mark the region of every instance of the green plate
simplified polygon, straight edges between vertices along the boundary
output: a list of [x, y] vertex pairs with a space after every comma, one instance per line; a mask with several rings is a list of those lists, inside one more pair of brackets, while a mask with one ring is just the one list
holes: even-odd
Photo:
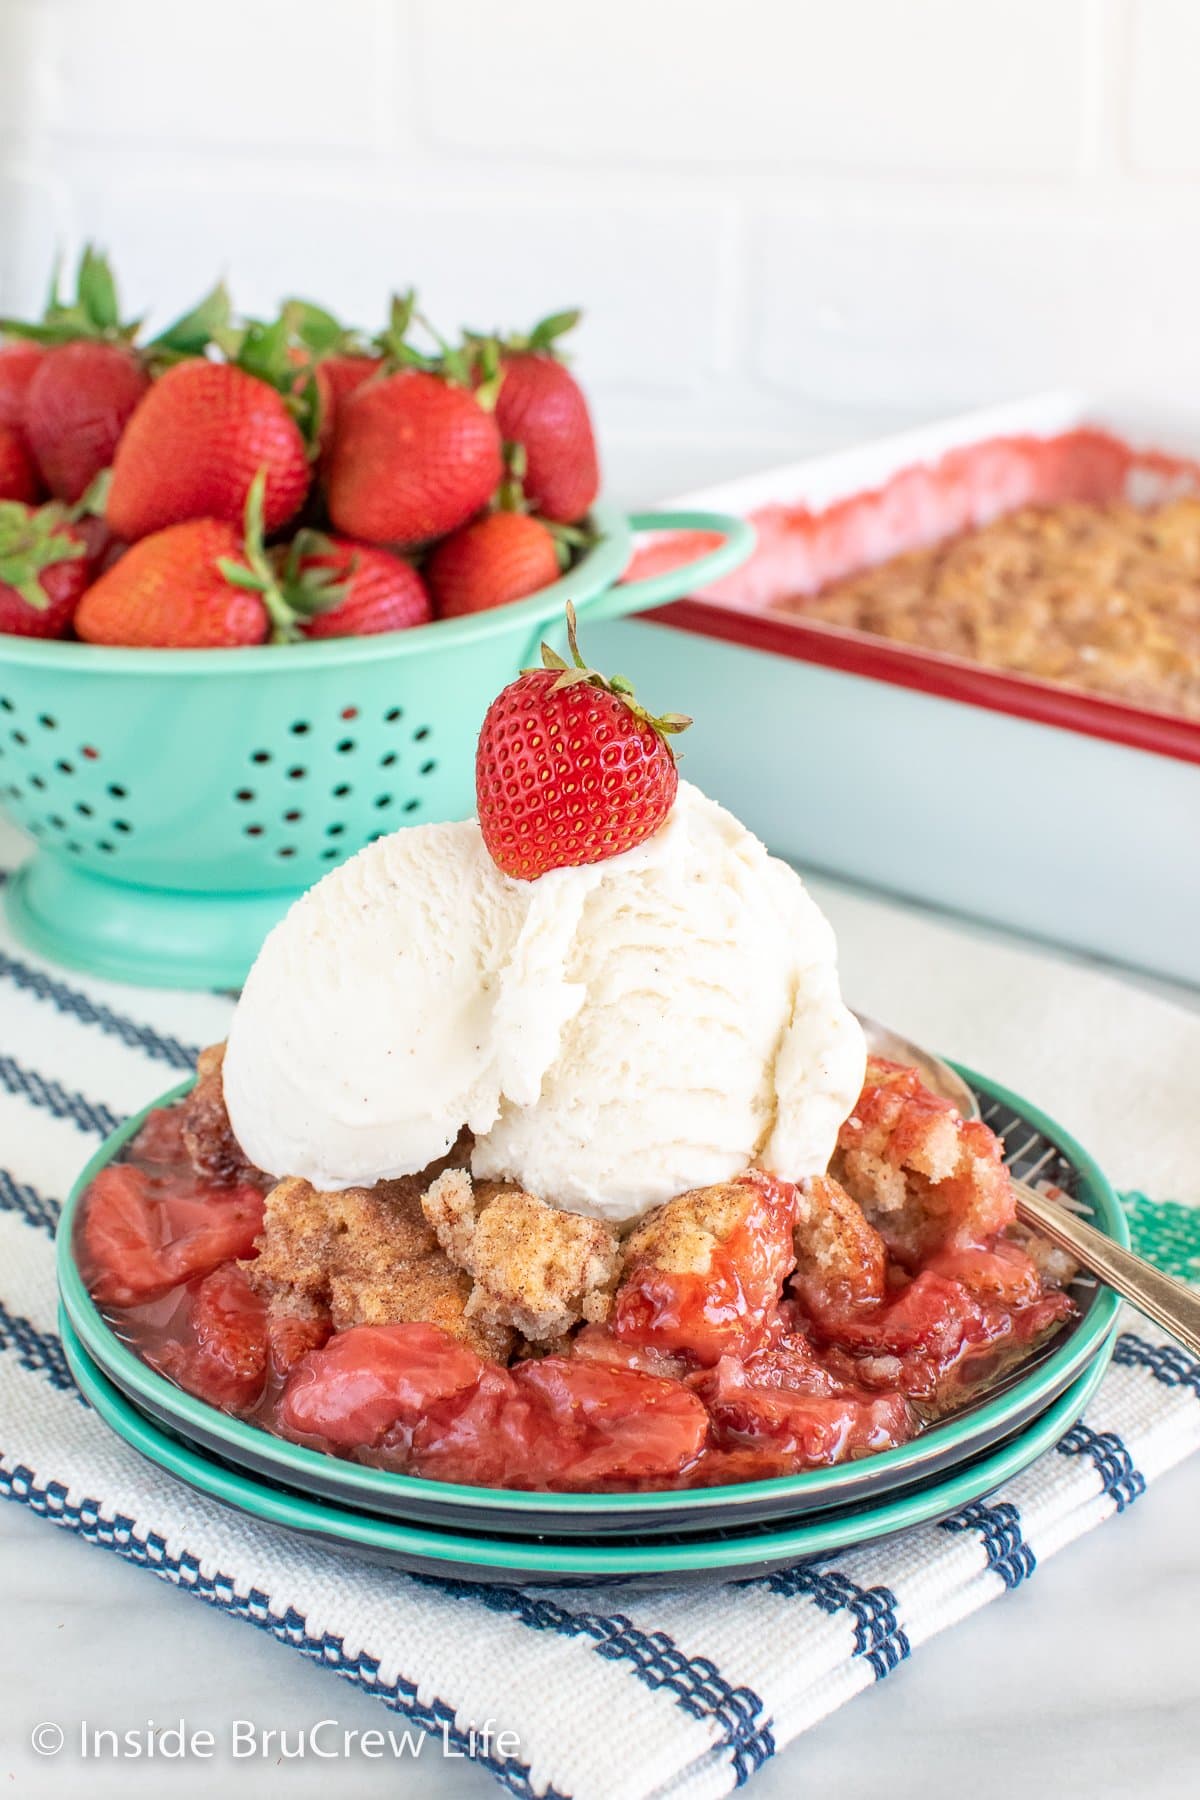
[[[436, 1482], [374, 1469], [285, 1441], [188, 1395], [119, 1340], [92, 1301], [73, 1258], [73, 1226], [82, 1193], [100, 1167], [112, 1159], [139, 1127], [144, 1113], [131, 1119], [109, 1138], [84, 1169], [64, 1209], [57, 1240], [59, 1290], [66, 1314], [92, 1361], [142, 1412], [197, 1449], [290, 1489], [346, 1507], [419, 1523], [508, 1534], [610, 1536], [696, 1533], [818, 1513], [907, 1489], [976, 1456], [1036, 1417], [1088, 1367], [1115, 1323], [1120, 1303], [1112, 1291], [1087, 1280], [1076, 1285], [1080, 1318], [985, 1396], [902, 1447], [854, 1462], [783, 1478], [687, 1491], [596, 1495], [512, 1491]], [[1047, 1116], [1015, 1094], [964, 1069], [993, 1128], [1020, 1152], [1011, 1165], [1019, 1175], [1035, 1168], [1079, 1202], [1097, 1226], [1123, 1245], [1129, 1242], [1123, 1211], [1105, 1177], [1084, 1150]], [[161, 1105], [187, 1092], [188, 1082], [153, 1104]]]
[[92, 1361], [64, 1314], [60, 1321], [66, 1358], [85, 1397], [120, 1437], [148, 1460], [221, 1503], [329, 1549], [371, 1559], [404, 1571], [503, 1585], [593, 1586], [610, 1581], [679, 1586], [763, 1575], [806, 1556], [836, 1551], [944, 1517], [993, 1491], [1053, 1446], [1080, 1416], [1104, 1375], [1112, 1352], [1112, 1335], [1094, 1353], [1089, 1367], [1032, 1422], [965, 1466], [898, 1497], [885, 1497], [780, 1528], [769, 1523], [674, 1540], [659, 1536], [631, 1542], [515, 1538], [419, 1527], [356, 1512], [258, 1480], [183, 1442], [137, 1410]]

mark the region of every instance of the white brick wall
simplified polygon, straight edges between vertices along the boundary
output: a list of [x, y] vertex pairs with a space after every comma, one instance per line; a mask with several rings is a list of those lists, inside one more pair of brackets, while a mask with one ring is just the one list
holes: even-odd
[[53, 246], [95, 236], [113, 250], [131, 307], [166, 317], [224, 270], [247, 308], [266, 309], [287, 290], [310, 291], [364, 322], [379, 318], [388, 289], [416, 280], [432, 313], [449, 323], [521, 323], [565, 303], [587, 306], [578, 359], [600, 415], [613, 491], [633, 499], [944, 410], [1061, 380], [1200, 411], [1200, 104], [1200, 0], [741, 0], [258, 0], [207, 0], [202, 12], [157, 0], [0, 0], [0, 308], [38, 305]]

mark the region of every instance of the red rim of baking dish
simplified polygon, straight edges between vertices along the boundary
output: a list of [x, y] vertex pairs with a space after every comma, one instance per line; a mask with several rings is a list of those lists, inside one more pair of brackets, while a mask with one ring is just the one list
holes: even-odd
[[641, 614], [646, 621], [828, 668], [1131, 747], [1149, 753], [1200, 765], [1200, 722], [1137, 707], [1072, 688], [1004, 672], [941, 653], [898, 645], [889, 640], [780, 612], [731, 606], [699, 598], [686, 598]]

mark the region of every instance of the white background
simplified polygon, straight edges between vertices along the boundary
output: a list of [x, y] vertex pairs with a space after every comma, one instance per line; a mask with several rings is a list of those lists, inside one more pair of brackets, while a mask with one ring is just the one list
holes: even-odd
[[633, 501], [962, 405], [1066, 381], [1170, 403], [1198, 385], [1200, 286], [1200, 5], [1194, 0], [612, 0], [25, 0], [0, 1], [0, 307], [36, 306], [54, 249], [93, 235], [113, 251], [131, 307], [164, 319], [224, 271], [248, 309], [266, 309], [289, 289], [311, 292], [364, 324], [379, 320], [388, 290], [415, 281], [439, 321], [519, 326], [563, 304], [587, 307], [578, 364], [597, 402], [614, 495]]

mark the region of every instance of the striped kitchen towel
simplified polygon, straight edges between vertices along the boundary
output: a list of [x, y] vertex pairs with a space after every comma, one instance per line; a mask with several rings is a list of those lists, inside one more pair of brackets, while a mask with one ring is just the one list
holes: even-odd
[[[896, 1670], [928, 1637], [1029, 1579], [1046, 1558], [1140, 1500], [1154, 1478], [1200, 1445], [1200, 1366], [1131, 1316], [1089, 1414], [1044, 1458], [995, 1494], [937, 1525], [756, 1580], [682, 1592], [505, 1590], [392, 1573], [307, 1548], [196, 1494], [142, 1461], [107, 1430], [75, 1391], [57, 1335], [51, 1241], [60, 1200], [103, 1133], [187, 1072], [198, 1046], [223, 1036], [231, 1006], [223, 997], [130, 990], [55, 969], [22, 950], [0, 926], [0, 1491], [17, 1503], [261, 1630], [378, 1697], [383, 1706], [479, 1761], [512, 1793], [608, 1800], [725, 1795], [816, 1720]], [[868, 1009], [1034, 1095], [1095, 1150], [1132, 1194], [1132, 1216], [1145, 1244], [1194, 1274], [1200, 1249], [1187, 1086], [1200, 1062], [1200, 1019], [1088, 970], [995, 944], [891, 906], [822, 892], [840, 934], [851, 997]], [[1148, 1094], [1138, 1076], [1152, 1056], [1166, 1086]], [[1142, 1189], [1173, 1202], [1156, 1208]]]

